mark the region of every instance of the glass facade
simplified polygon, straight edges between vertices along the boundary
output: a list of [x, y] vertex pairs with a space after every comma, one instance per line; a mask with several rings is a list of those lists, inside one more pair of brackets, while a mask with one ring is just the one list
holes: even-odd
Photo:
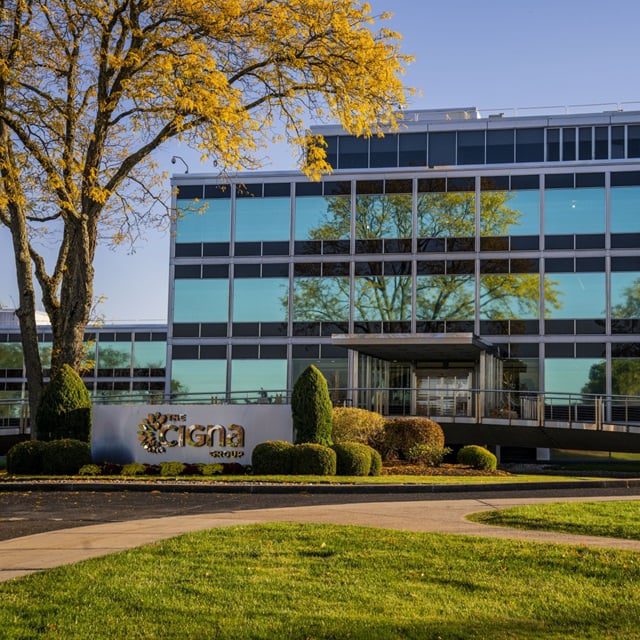
[[545, 189], [545, 219], [544, 228], [545, 234], [572, 234], [578, 231], [585, 234], [605, 233], [605, 190], [601, 188], [575, 188], [573, 189]]
[[261, 322], [286, 321], [288, 317], [288, 279], [278, 278], [249, 278], [243, 279], [235, 278], [234, 283], [233, 322]]
[[327, 240], [348, 239], [350, 235], [350, 227], [351, 207], [350, 196], [309, 196], [296, 198], [295, 229], [295, 240]]
[[235, 242], [250, 241], [274, 241], [287, 240], [290, 235], [290, 217], [291, 201], [289, 197], [268, 197], [260, 198], [245, 197], [236, 199], [235, 222]]
[[182, 243], [219, 242], [229, 242], [230, 238], [231, 219], [231, 202], [229, 198], [222, 199], [186, 200], [178, 200], [177, 207], [178, 214], [176, 228], [176, 241]]
[[604, 273], [556, 273], [545, 276], [545, 317], [551, 319], [563, 319], [602, 318], [606, 317], [606, 289]]
[[200, 280], [190, 279], [176, 279], [175, 286], [173, 313], [174, 322], [186, 323], [199, 322], [226, 322], [228, 314], [229, 288], [228, 280], [220, 279], [204, 279]]

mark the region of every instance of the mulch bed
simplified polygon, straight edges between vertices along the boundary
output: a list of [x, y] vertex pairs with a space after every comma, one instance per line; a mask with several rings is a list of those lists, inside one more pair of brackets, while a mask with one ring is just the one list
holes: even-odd
[[405, 475], [428, 476], [509, 476], [513, 475], [503, 470], [489, 471], [478, 470], [467, 466], [456, 464], [443, 464], [439, 467], [430, 467], [399, 461], [385, 462], [383, 468], [383, 475]]

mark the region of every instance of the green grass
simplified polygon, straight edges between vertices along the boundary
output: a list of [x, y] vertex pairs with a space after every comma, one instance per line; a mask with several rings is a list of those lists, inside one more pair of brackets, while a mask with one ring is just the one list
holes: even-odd
[[202, 639], [311, 639], [536, 638], [637, 638], [640, 613], [640, 554], [477, 538], [398, 532], [356, 527], [287, 524], [228, 528], [190, 534], [115, 555], [57, 569], [0, 585], [0, 630], [6, 639]]
[[640, 501], [612, 501], [610, 502], [587, 502], [542, 504], [517, 507], [502, 510], [482, 512], [471, 515], [469, 519], [487, 524], [519, 528], [558, 531], [588, 535], [605, 536], [640, 540]]

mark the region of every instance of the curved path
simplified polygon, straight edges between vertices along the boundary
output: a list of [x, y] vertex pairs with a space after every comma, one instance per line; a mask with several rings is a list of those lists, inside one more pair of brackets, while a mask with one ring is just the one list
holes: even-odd
[[52, 531], [0, 541], [0, 581], [59, 566], [124, 550], [189, 532], [227, 526], [277, 522], [316, 523], [369, 526], [400, 530], [456, 534], [515, 539], [534, 542], [574, 544], [603, 548], [640, 551], [640, 541], [539, 531], [532, 531], [490, 526], [469, 521], [464, 517], [473, 512], [528, 504], [565, 501], [624, 500], [640, 500], [640, 495], [599, 497], [573, 497], [493, 498], [489, 497], [443, 500], [427, 500], [368, 502], [224, 511], [216, 513], [162, 517], [116, 522]]

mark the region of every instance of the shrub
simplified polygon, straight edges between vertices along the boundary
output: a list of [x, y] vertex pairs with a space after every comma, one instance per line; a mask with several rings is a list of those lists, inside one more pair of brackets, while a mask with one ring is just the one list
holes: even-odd
[[141, 463], [130, 463], [124, 465], [121, 471], [121, 475], [126, 476], [137, 476], [144, 475], [146, 472], [145, 465]]
[[380, 453], [375, 449], [370, 447], [372, 456], [371, 463], [370, 476], [377, 476], [381, 475], [382, 471], [382, 458]]
[[371, 470], [372, 458], [371, 450], [368, 446], [361, 443], [352, 442], [348, 443], [337, 444], [332, 447], [336, 454], [336, 471], [338, 475], [355, 476], [368, 476]]
[[295, 440], [296, 444], [305, 443], [315, 443], [329, 446], [333, 443], [331, 439], [332, 427], [332, 405], [329, 395], [326, 380], [320, 370], [311, 364], [302, 373], [295, 382], [292, 397], [292, 411]]
[[144, 465], [145, 469], [145, 475], [152, 476], [156, 476], [160, 475], [160, 465], [156, 464], [146, 464]]
[[229, 463], [222, 463], [222, 473], [228, 475], [243, 475], [247, 473], [247, 467], [239, 463], [235, 462], [231, 462]]
[[171, 477], [178, 476], [182, 474], [186, 466], [184, 463], [178, 462], [164, 462], [160, 464], [160, 475], [164, 477]]
[[333, 409], [333, 419], [332, 438], [335, 443], [354, 442], [358, 442], [364, 444], [370, 444], [380, 433], [384, 427], [385, 421], [384, 417], [378, 413], [362, 409], [345, 407], [337, 407]]
[[8, 474], [38, 474], [42, 473], [43, 454], [46, 447], [46, 443], [39, 441], [24, 441], [16, 444], [8, 450], [6, 461]]
[[42, 440], [71, 439], [81, 440], [85, 442], [89, 442], [91, 423], [91, 400], [84, 383], [78, 374], [69, 365], [63, 365], [60, 370], [56, 373], [44, 390], [37, 413], [38, 432]]
[[216, 463], [205, 463], [203, 464], [199, 464], [200, 472], [201, 476], [212, 476], [221, 474], [223, 471], [223, 465]]
[[335, 451], [328, 447], [319, 444], [310, 443], [297, 445], [293, 448], [292, 455], [292, 472], [296, 474], [305, 475], [335, 475], [336, 472], [337, 460]]
[[445, 447], [444, 434], [440, 425], [429, 419], [421, 417], [401, 417], [388, 419], [381, 434], [375, 441], [375, 445], [382, 455], [383, 459], [392, 459], [396, 458], [407, 460], [411, 448], [416, 445], [427, 445], [440, 448]]
[[74, 475], [78, 473], [81, 467], [91, 463], [91, 455], [89, 443], [73, 439], [61, 439], [52, 441], [47, 443], [44, 449], [42, 467], [43, 473], [53, 475]]
[[186, 463], [183, 472], [182, 470], [182, 475], [189, 476], [197, 476], [201, 475], [200, 465], [196, 463]]
[[103, 475], [120, 475], [122, 471], [123, 465], [117, 463], [105, 462], [101, 465]]
[[102, 474], [101, 466], [94, 464], [86, 464], [79, 469], [78, 475], [83, 476], [98, 476]]
[[444, 458], [447, 454], [451, 453], [451, 449], [447, 447], [439, 447], [431, 445], [417, 444], [409, 449], [408, 454], [408, 460], [414, 463], [424, 465], [430, 467], [436, 467], [440, 466]]
[[287, 474], [291, 473], [293, 444], [285, 441], [267, 441], [257, 445], [254, 449], [252, 455], [252, 473], [258, 475], [263, 474], [268, 475], [272, 474], [274, 475]]
[[457, 459], [458, 463], [466, 465], [476, 469], [482, 470], [495, 471], [497, 467], [497, 460], [496, 456], [486, 449], [482, 447], [474, 445], [470, 445], [460, 449], [457, 455]]

